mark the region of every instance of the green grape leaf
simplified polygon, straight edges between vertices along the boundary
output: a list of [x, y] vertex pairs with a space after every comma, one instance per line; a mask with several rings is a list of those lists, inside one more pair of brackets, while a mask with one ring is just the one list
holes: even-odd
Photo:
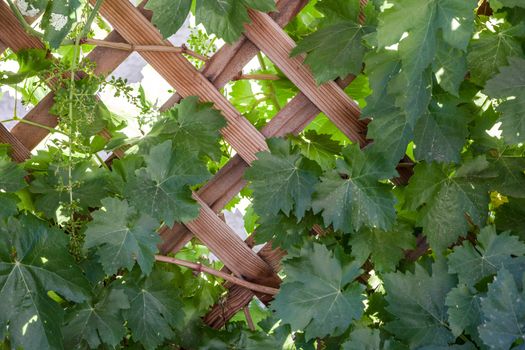
[[448, 294], [444, 303], [448, 306], [448, 320], [452, 333], [457, 337], [461, 335], [465, 330], [467, 334], [476, 337], [478, 336], [477, 327], [481, 321], [480, 296], [472, 292], [465, 284], [460, 284], [459, 286], [452, 289]]
[[316, 186], [316, 190], [313, 196], [312, 207], [315, 213], [321, 212], [326, 226], [332, 224], [335, 230], [341, 230], [347, 233], [358, 230], [363, 226], [376, 227], [382, 229], [389, 229], [395, 220], [395, 212], [394, 208], [395, 200], [390, 190], [390, 186], [379, 182], [379, 179], [389, 177], [384, 167], [385, 163], [383, 159], [376, 154], [360, 150], [356, 144], [343, 149], [344, 159], [337, 159], [336, 170], [329, 171], [324, 174], [321, 182]]
[[326, 134], [319, 134], [313, 130], [309, 130], [304, 133], [303, 137], [298, 137], [292, 140], [301, 150], [305, 157], [316, 162], [324, 169], [333, 168], [335, 165], [335, 159], [334, 154], [337, 154], [341, 153], [342, 147], [340, 143], [332, 139], [330, 135]]
[[172, 227], [175, 222], [186, 222], [198, 216], [200, 206], [193, 200], [190, 186], [198, 184], [209, 178], [210, 175], [204, 164], [182, 150], [173, 151], [172, 142], [166, 141], [156, 146], [152, 147], [150, 153], [145, 158], [147, 166], [137, 170], [135, 176], [129, 178], [125, 188], [126, 196], [134, 207], [139, 208], [141, 212], [164, 222], [167, 226]]
[[416, 147], [414, 154], [417, 159], [429, 162], [435, 161], [440, 162], [460, 162], [460, 153], [468, 135], [467, 125], [468, 115], [465, 110], [457, 107], [453, 101], [436, 101], [429, 107], [429, 113], [426, 114], [416, 123], [414, 140]]
[[[525, 283], [519, 282], [522, 286], [520, 291], [512, 274], [503, 267], [499, 271], [493, 282], [488, 288], [487, 297], [481, 300], [481, 308], [483, 315], [483, 323], [478, 327], [480, 336], [486, 345], [494, 349], [509, 349], [515, 341], [525, 341]], [[523, 282], [525, 282], [525, 274], [523, 274]]]
[[17, 52], [17, 61], [19, 65], [18, 71], [15, 73], [3, 71], [0, 71], [0, 84], [17, 84], [30, 77], [36, 76], [51, 67], [52, 63], [47, 57], [47, 51], [43, 49], [24, 49]]
[[93, 302], [88, 302], [76, 305], [68, 311], [63, 331], [65, 342], [65, 346], [70, 349], [87, 344], [91, 349], [95, 349], [104, 344], [115, 347], [126, 334], [126, 330], [121, 312], [130, 307], [127, 296], [122, 290], [112, 289], [103, 289], [96, 297]]
[[498, 173], [498, 181], [493, 183], [491, 189], [497, 191], [502, 194], [519, 198], [525, 198], [525, 159], [521, 153], [521, 151], [515, 152], [506, 147], [504, 152], [500, 152], [493, 150], [489, 151], [487, 157], [488, 161], [491, 162], [491, 168]]
[[24, 180], [26, 173], [22, 168], [15, 163], [4, 157], [0, 157], [0, 192], [16, 192], [27, 186]]
[[128, 326], [132, 333], [133, 340], [142, 343], [147, 350], [151, 350], [155, 349], [162, 343], [164, 339], [172, 339], [175, 335], [173, 328], [178, 326], [182, 327], [184, 319], [180, 297], [177, 290], [173, 273], [163, 271], [155, 268], [149, 276], [142, 276], [139, 271], [135, 270], [128, 275], [121, 287], [129, 298], [130, 308], [123, 311]]
[[453, 169], [449, 166], [432, 163], [421, 163], [416, 166], [412, 177], [406, 189], [406, 208], [413, 210], [421, 207], [418, 217], [418, 222], [422, 227], [431, 248], [439, 253], [467, 232], [468, 226], [467, 216], [475, 225], [484, 226], [488, 212], [489, 197], [486, 185], [487, 180], [494, 179], [497, 175], [489, 171], [489, 164], [484, 157], [479, 157], [465, 163], [452, 174]]
[[0, 193], [0, 220], [4, 218], [9, 218], [7, 217], [14, 216], [17, 212], [17, 205], [19, 201], [18, 197], [14, 194], [10, 193]]
[[325, 246], [314, 243], [312, 247], [303, 247], [300, 256], [291, 258], [284, 261], [284, 268], [286, 275], [280, 290], [271, 306], [275, 311], [277, 317], [281, 318], [282, 322], [291, 326], [292, 330], [304, 330], [307, 340], [328, 335], [336, 335], [341, 333], [350, 325], [352, 321], [360, 318], [363, 312], [363, 295], [364, 287], [353, 280], [360, 275], [359, 265], [342, 261], [332, 255]]
[[523, 1], [519, 0], [497, 0], [505, 6], [508, 7], [520, 7], [525, 8], [525, 4]]
[[76, 11], [82, 3], [78, 0], [54, 0], [49, 2], [40, 25], [44, 30], [44, 39], [50, 44], [51, 48], [57, 49], [68, 34], [76, 20]]
[[408, 143], [413, 139], [413, 134], [414, 124], [409, 120], [407, 116], [396, 104], [395, 97], [390, 95], [387, 90], [388, 84], [394, 76], [398, 74], [401, 67], [401, 63], [397, 51], [382, 50], [378, 52], [370, 52], [365, 59], [366, 64], [365, 71], [369, 79], [370, 87], [374, 92], [365, 99], [367, 104], [361, 114], [365, 117], [372, 116], [372, 120], [368, 125], [367, 138], [372, 139], [373, 143], [372, 147], [384, 155], [385, 159], [391, 167], [395, 167], [405, 154]]
[[350, 238], [349, 243], [352, 247], [352, 254], [361, 265], [370, 257], [371, 261], [374, 265], [374, 271], [383, 272], [394, 271], [398, 263], [404, 256], [404, 250], [415, 248], [416, 241], [413, 232], [413, 228], [407, 223], [397, 222], [390, 231], [384, 231], [377, 229], [366, 228], [357, 233], [354, 233]]
[[524, 55], [519, 38], [525, 37], [525, 23], [512, 27], [505, 22], [499, 26], [491, 26], [491, 30], [485, 29], [480, 32], [479, 37], [471, 43], [467, 57], [468, 67], [471, 81], [479, 85], [483, 86], [487, 80], [493, 76], [499, 71], [500, 67], [508, 65], [508, 57]]
[[188, 15], [192, 4], [191, 0], [152, 0], [147, 2], [145, 8], [154, 12], [153, 13], [152, 22], [160, 31], [164, 38], [166, 38], [177, 32], [184, 22]]
[[406, 341], [411, 348], [418, 348], [424, 345], [446, 345], [455, 338], [446, 326], [447, 318], [447, 308], [445, 304], [445, 297], [456, 284], [456, 280], [453, 275], [447, 274], [445, 261], [441, 260], [433, 264], [431, 276], [421, 265], [416, 264], [414, 273], [407, 272], [406, 274], [399, 272], [384, 275], [384, 284], [387, 295], [386, 299], [389, 304], [387, 310], [396, 318], [386, 324], [386, 329], [391, 332], [399, 339]]
[[202, 23], [209, 32], [216, 34], [226, 42], [231, 43], [235, 42], [240, 36], [244, 30], [244, 24], [250, 22], [247, 10], [250, 7], [256, 10], [267, 11], [275, 9], [275, 5], [273, 0], [222, 0], [218, 1], [214, 0], [196, 0], [196, 21]]
[[[377, 35], [378, 44], [380, 48], [398, 44], [398, 49], [403, 67], [403, 71], [397, 80], [395, 89], [400, 97], [397, 102], [398, 106], [404, 108], [409, 120], [414, 122], [426, 113], [426, 109], [430, 98], [432, 80], [429, 68], [435, 58], [438, 45], [444, 50], [451, 48], [466, 51], [468, 43], [473, 33], [474, 25], [474, 12], [477, 2], [473, 0], [458, 2], [454, 0], [421, 0], [394, 0], [392, 6], [380, 14]], [[445, 66], [444, 70], [452, 70], [456, 68]], [[446, 61], [440, 60], [441, 65]]]
[[[37, 209], [41, 211], [48, 217], [58, 217], [67, 213], [62, 210], [64, 206], [70, 204], [70, 198], [68, 189], [69, 177], [68, 167], [62, 164], [61, 165], [51, 164], [47, 172], [42, 174], [35, 174], [35, 178], [30, 184], [29, 191], [35, 194], [35, 205]], [[100, 207], [100, 200], [104, 198], [108, 195], [108, 173], [94, 164], [88, 161], [84, 161], [73, 166], [71, 180], [73, 191], [73, 198], [78, 208], [78, 212], [82, 212], [87, 213], [88, 208]]]
[[62, 307], [48, 296], [48, 291], [54, 291], [66, 299], [77, 303], [86, 300], [88, 296], [89, 284], [82, 272], [68, 252], [68, 238], [62, 231], [48, 227], [42, 220], [30, 215], [17, 218], [11, 217], [6, 222], [0, 221], [0, 301], [0, 339], [4, 336], [7, 326], [12, 348], [35, 349], [63, 349], [62, 338], [60, 327], [62, 323], [63, 313]]
[[172, 141], [175, 148], [188, 153], [197, 154], [199, 157], [204, 156], [208, 156], [214, 160], [219, 160], [221, 155], [220, 145], [219, 144], [220, 134], [219, 130], [227, 125], [224, 118], [218, 110], [213, 109], [211, 103], [199, 103], [197, 96], [191, 96], [184, 99], [173, 108], [163, 113], [163, 118], [153, 126], [151, 131], [140, 144], [144, 151], [148, 152], [150, 147], [168, 140]]
[[464, 80], [467, 73], [467, 60], [462, 50], [450, 46], [439, 40], [432, 68], [438, 83], [444, 90], [457, 97], [459, 96], [459, 89], [461, 84]]
[[525, 114], [524, 110], [525, 104], [525, 59], [517, 57], [508, 57], [509, 66], [499, 68], [500, 73], [487, 81], [484, 92], [489, 96], [493, 98], [504, 99], [495, 109], [503, 115], [500, 119], [502, 124], [501, 128], [503, 136], [508, 143], [517, 144], [525, 141]]
[[357, 328], [351, 332], [349, 336], [349, 340], [343, 344], [342, 349], [345, 350], [377, 350], [381, 349], [380, 342], [381, 344], [380, 333], [377, 329], [363, 328]]
[[307, 212], [305, 216], [300, 221], [293, 215], [287, 216], [281, 212], [280, 212], [275, 215], [264, 215], [259, 217], [255, 238], [256, 242], [261, 243], [272, 241], [272, 247], [280, 247], [284, 249], [289, 249], [294, 246], [298, 246], [302, 244], [305, 238], [309, 236], [314, 224], [320, 224], [320, 219], [316, 216], [312, 215], [311, 212]]
[[508, 197], [509, 202], [502, 205], [496, 209], [496, 217], [495, 221], [496, 227], [500, 230], [504, 231], [508, 230], [511, 231], [517, 235], [523, 240], [525, 241], [525, 199], [518, 198], [514, 198]]
[[360, 5], [359, 0], [353, 0], [346, 2], [326, 1], [319, 3], [318, 9], [327, 16], [322, 20], [320, 29], [306, 37], [291, 51], [291, 57], [303, 53], [308, 53], [304, 62], [310, 67], [318, 84], [333, 80], [339, 77], [344, 77], [351, 73], [355, 75], [359, 74], [362, 68], [363, 57], [367, 49], [362, 43], [362, 37], [375, 29], [371, 26], [359, 24], [359, 13]]
[[318, 182], [318, 177], [321, 173], [321, 169], [317, 163], [304, 157], [297, 148], [292, 146], [290, 142], [282, 139], [269, 139], [268, 143], [270, 152], [261, 152], [257, 154], [258, 159], [253, 162], [251, 167], [245, 171], [245, 178], [250, 181], [253, 192], [253, 204], [255, 211], [258, 215], [274, 215], [281, 211], [288, 216], [291, 212], [299, 219], [303, 218], [305, 213], [310, 207], [312, 194], [315, 186]]
[[488, 226], [483, 228], [477, 238], [478, 242], [475, 248], [469, 241], [464, 241], [462, 246], [456, 247], [451, 255], [449, 255], [449, 272], [457, 274], [460, 282], [468, 286], [472, 286], [482, 279], [496, 273], [502, 267], [512, 270], [512, 265], [523, 263], [524, 258], [516, 258], [525, 256], [525, 243], [521, 242], [516, 236], [512, 236], [507, 232], [496, 234], [494, 227]]
[[84, 249], [96, 247], [97, 256], [107, 275], [114, 275], [121, 267], [131, 270], [137, 261], [143, 273], [150, 274], [155, 260], [154, 255], [158, 251], [157, 246], [161, 240], [155, 229], [160, 225], [158, 221], [130, 206], [127, 201], [113, 198], [107, 198], [102, 200], [103, 209], [98, 210], [92, 214], [93, 219], [86, 227]]

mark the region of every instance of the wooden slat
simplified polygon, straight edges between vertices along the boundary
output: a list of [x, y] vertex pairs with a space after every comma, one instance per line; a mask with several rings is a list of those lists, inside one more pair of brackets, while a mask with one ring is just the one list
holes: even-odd
[[[156, 52], [140, 52], [144, 59], [171, 85], [183, 96], [197, 95], [201, 100], [214, 103], [215, 107], [222, 111], [228, 123], [221, 131], [224, 137], [233, 148], [248, 162], [254, 161], [257, 152], [267, 149], [265, 139], [249, 121], [245, 119], [225, 97], [198, 71], [194, 68], [188, 60], [178, 53]], [[104, 2], [101, 8], [101, 13], [130, 44], [149, 45], [172, 45], [167, 41], [163, 40], [157, 29], [127, 0], [115, 0], [110, 2]]]
[[350, 136], [351, 140], [362, 145], [366, 144], [366, 124], [359, 119], [360, 111], [358, 107], [335, 82], [330, 82], [317, 86], [310, 70], [303, 64], [304, 54], [291, 58], [290, 53], [295, 46], [294, 41], [266, 14], [255, 11], [248, 10], [253, 23], [245, 25], [246, 29], [245, 35], [265, 53], [276, 66], [280, 68], [283, 72], [312, 102], [332, 120], [341, 131]]
[[4, 1], [0, 1], [0, 37], [3, 44], [15, 51], [18, 51], [25, 48], [44, 48], [44, 46], [39, 39], [28, 35], [21, 26], [9, 7]]
[[[0, 36], [9, 46], [15, 52], [25, 48], [42, 48], [43, 46], [39, 40], [29, 35], [23, 30], [18, 21], [4, 2], [0, 2]], [[130, 52], [106, 48], [95, 48], [87, 57], [96, 64], [95, 71], [96, 74], [107, 75], [115, 69], [130, 55]], [[58, 122], [57, 117], [50, 113], [50, 109], [54, 103], [54, 94], [51, 92], [42, 99], [33, 109], [28, 112], [23, 119], [50, 127], [56, 127]], [[47, 130], [24, 123], [17, 123], [10, 132], [26, 147], [31, 150], [39, 144], [48, 134]], [[116, 32], [112, 32], [106, 38], [106, 40], [121, 42], [125, 40]], [[15, 31], [17, 36], [16, 40], [10, 37]], [[79, 78], [83, 75], [79, 73]]]
[[10, 133], [4, 125], [0, 123], [0, 143], [4, 143], [12, 145], [11, 155], [13, 159], [17, 162], [22, 162], [29, 158], [31, 155], [30, 151], [15, 137]]
[[[230, 45], [226, 44], [216, 52], [204, 66], [202, 70], [202, 74], [211, 81], [216, 88], [221, 88], [240, 72], [260, 50], [243, 35], [236, 43]], [[308, 3], [308, 0], [278, 0], [276, 3], [277, 12], [270, 13], [270, 17], [279, 25], [283, 27]], [[164, 111], [180, 101], [182, 97], [178, 93], [174, 93], [165, 103], [160, 109]]]
[[[243, 175], [248, 164], [236, 155], [223, 167], [217, 173], [213, 178], [198, 191], [198, 195], [214, 210], [218, 213], [246, 184]], [[296, 135], [318, 115], [321, 111], [302, 93], [298, 93], [260, 132], [266, 137], [275, 137], [284, 136], [291, 133]], [[163, 238], [163, 242], [161, 246], [161, 251], [165, 254], [181, 249], [192, 237], [191, 232], [181, 225], [176, 225], [172, 228], [163, 228], [160, 233]], [[338, 83], [341, 87], [345, 87], [353, 81], [354, 77], [350, 76], [343, 80], [339, 80]]]
[[[227, 283], [226, 286], [229, 290], [226, 299], [221, 303], [214, 305], [204, 318], [204, 322], [208, 325], [216, 329], [223, 327], [227, 321], [252, 300], [255, 295], [251, 290]], [[279, 249], [273, 249], [267, 244], [259, 253], [260, 256], [271, 265], [275, 272], [276, 271], [280, 270], [280, 261], [285, 256], [285, 252]], [[268, 304], [272, 298], [266, 295], [260, 295], [259, 299]]]
[[223, 221], [194, 193], [193, 197], [201, 206], [200, 214], [198, 218], [185, 225], [228, 267], [228, 269], [240, 277], [253, 281], [257, 281], [261, 284], [275, 287], [279, 285], [280, 280], [268, 264], [261, 259], [258, 255], [249, 248], [239, 236], [235, 234], [229, 226]]

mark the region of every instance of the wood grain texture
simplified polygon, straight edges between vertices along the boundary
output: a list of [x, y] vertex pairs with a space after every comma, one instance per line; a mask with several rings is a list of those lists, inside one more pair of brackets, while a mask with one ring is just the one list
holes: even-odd
[[[180, 95], [184, 97], [196, 95], [203, 101], [214, 103], [215, 107], [222, 112], [228, 123], [221, 131], [226, 141], [248, 162], [254, 161], [257, 152], [267, 149], [265, 139], [249, 121], [244, 118], [235, 108], [213, 85], [209, 80], [193, 67], [189, 61], [180, 54], [176, 53], [154, 52], [141, 52], [142, 57], [171, 85], [175, 88]], [[172, 45], [163, 39], [157, 29], [127, 0], [115, 0], [110, 2], [104, 2], [101, 8], [101, 13], [126, 40], [129, 44], [148, 45]]]
[[[38, 39], [31, 36], [26, 33], [5, 3], [1, 1], [0, 6], [0, 37], [15, 52], [25, 48], [43, 48], [43, 44]], [[104, 48], [96, 48], [86, 57], [96, 64], [95, 73], [106, 76], [119, 66], [131, 53], [119, 50]], [[56, 116], [51, 114], [50, 110], [54, 103], [54, 93], [50, 91], [34, 108], [28, 112], [24, 118], [25, 120], [41, 124], [52, 128], [57, 126], [58, 120]], [[27, 148], [32, 150], [49, 134], [47, 130], [24, 123], [17, 123], [10, 132]], [[121, 42], [125, 40], [116, 32], [112, 32], [106, 38], [106, 40]], [[16, 33], [16, 40], [8, 35], [15, 35], [11, 33]], [[83, 73], [79, 72], [77, 77], [82, 77]]]
[[238, 276], [251, 281], [256, 281], [260, 284], [275, 287], [279, 285], [280, 280], [269, 265], [260, 258], [240, 237], [236, 235], [228, 225], [222, 220], [194, 193], [193, 197], [201, 206], [201, 211], [198, 218], [187, 223], [186, 226], [228, 267], [228, 269]]
[[358, 107], [334, 81], [317, 86], [310, 70], [303, 64], [304, 55], [290, 57], [290, 53], [295, 46], [294, 41], [266, 14], [249, 9], [249, 13], [252, 23], [245, 25], [246, 29], [245, 35], [265, 53], [270, 59], [308, 98], [314, 104], [332, 120], [340, 130], [350, 137], [352, 141], [362, 145], [366, 144], [366, 123], [359, 120], [360, 112]]
[[0, 123], [0, 143], [3, 143], [11, 145], [11, 157], [17, 162], [22, 162], [30, 158], [31, 154], [29, 150], [15, 137], [10, 133], [4, 125]]

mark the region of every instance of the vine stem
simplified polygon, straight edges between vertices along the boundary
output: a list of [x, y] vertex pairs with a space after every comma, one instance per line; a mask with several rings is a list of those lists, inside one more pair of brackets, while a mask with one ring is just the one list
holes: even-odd
[[208, 267], [201, 264], [188, 261], [176, 258], [169, 257], [160, 255], [155, 256], [156, 261], [159, 261], [178, 265], [186, 267], [198, 272], [204, 272], [221, 278], [227, 281], [240, 286], [244, 287], [248, 289], [270, 295], [276, 295], [279, 291], [278, 289], [249, 282], [247, 281], [217, 270]]
[[7, 123], [12, 121], [16, 121], [36, 127], [44, 129], [50, 132], [51, 133], [59, 133], [66, 136], [69, 136], [69, 134], [55, 128], [49, 127], [45, 125], [27, 120], [18, 117], [14, 117], [15, 118], [0, 121], [0, 123]]
[[[272, 101], [278, 112], [282, 109], [277, 99], [276, 95], [276, 91], [272, 81], [270, 81], [269, 84], [270, 94], [270, 98]], [[264, 61], [264, 59], [260, 51], [259, 53], [258, 51], [257, 56], [260, 65], [263, 70], [267, 70], [267, 67]]]
[[204, 61], [208, 61], [209, 57], [195, 52], [189, 49], [184, 45], [179, 47], [163, 45], [138, 45], [127, 43], [118, 42], [114, 42], [103, 40], [83, 37], [80, 43], [103, 47], [112, 48], [117, 50], [130, 51], [145, 52], [149, 51], [154, 52], [170, 52], [181, 53], [186, 54], [200, 60]]
[[82, 37], [88, 33], [99, 9], [102, 4], [103, 0], [97, 0], [92, 11], [90, 13], [82, 30], [76, 35], [73, 51], [73, 56], [71, 61], [70, 74], [69, 99], [69, 133], [68, 137], [69, 141], [68, 168], [68, 187], [70, 206], [71, 234], [73, 238], [75, 235], [74, 210], [73, 212], [74, 205], [73, 188], [72, 164], [73, 142], [76, 131], [73, 127], [74, 121], [73, 99], [75, 94], [75, 84], [77, 67], [80, 54], [80, 42]]
[[43, 38], [43, 34], [39, 32], [29, 25], [20, 11], [18, 7], [11, 1], [13, 0], [7, 0], [8, 4], [15, 16], [26, 32], [27, 32], [31, 35], [35, 36], [39, 38]]

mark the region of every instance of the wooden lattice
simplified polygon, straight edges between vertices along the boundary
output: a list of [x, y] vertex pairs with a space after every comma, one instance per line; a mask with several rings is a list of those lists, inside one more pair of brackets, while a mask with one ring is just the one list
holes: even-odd
[[[192, 196], [202, 207], [198, 218], [184, 225], [176, 224], [173, 228], [163, 227], [160, 232], [163, 242], [160, 247], [161, 253], [178, 252], [194, 235], [209, 248], [225, 265], [224, 271], [246, 280], [270, 287], [278, 287], [280, 280], [277, 274], [280, 260], [286, 252], [272, 249], [270, 243], [257, 253], [250, 248], [250, 238], [244, 243], [218, 215], [223, 208], [246, 184], [243, 175], [244, 171], [256, 157], [256, 153], [267, 149], [265, 138], [299, 133], [322, 111], [352, 141], [362, 146], [366, 145], [366, 121], [360, 120], [360, 109], [342, 90], [355, 79], [351, 77], [317, 86], [309, 69], [302, 63], [304, 56], [291, 58], [289, 54], [296, 44], [282, 29], [308, 2], [308, 0], [276, 0], [278, 12], [266, 14], [250, 10], [251, 24], [246, 26], [246, 33], [236, 44], [223, 46], [199, 72], [181, 53], [143, 51], [138, 53], [177, 91], [160, 109], [167, 109], [179, 102], [182, 97], [196, 95], [203, 101], [212, 102], [217, 109], [221, 110], [228, 123], [222, 131], [223, 138], [238, 152], [213, 178]], [[259, 132], [218, 90], [235, 77], [260, 49], [301, 91]], [[151, 13], [144, 9], [145, 2], [135, 8], [128, 0], [112, 0], [103, 2], [100, 13], [115, 28], [105, 40], [113, 42], [122, 42], [134, 45], [170, 45], [150, 22]], [[0, 53], [9, 48], [16, 52], [25, 48], [44, 48], [43, 43], [26, 33], [6, 4], [0, 0]], [[10, 132], [0, 123], [0, 142], [12, 144], [14, 161], [22, 162], [30, 157], [30, 151], [47, 136], [47, 130], [19, 122]], [[250, 302], [255, 295], [252, 291], [236, 285], [226, 284], [229, 292], [225, 300], [213, 307], [205, 318], [205, 322], [211, 326], [219, 328], [231, 317]], [[87, 56], [96, 64], [96, 73], [106, 76], [113, 72], [132, 52], [99, 46]], [[53, 93], [49, 93], [25, 116], [26, 120], [52, 127], [57, 126], [57, 119], [49, 112], [53, 102]], [[411, 173], [404, 168], [400, 168], [401, 178], [395, 180], [403, 183]], [[266, 303], [271, 300], [271, 295], [257, 294], [258, 299]], [[112, 156], [122, 156], [120, 152]]]

